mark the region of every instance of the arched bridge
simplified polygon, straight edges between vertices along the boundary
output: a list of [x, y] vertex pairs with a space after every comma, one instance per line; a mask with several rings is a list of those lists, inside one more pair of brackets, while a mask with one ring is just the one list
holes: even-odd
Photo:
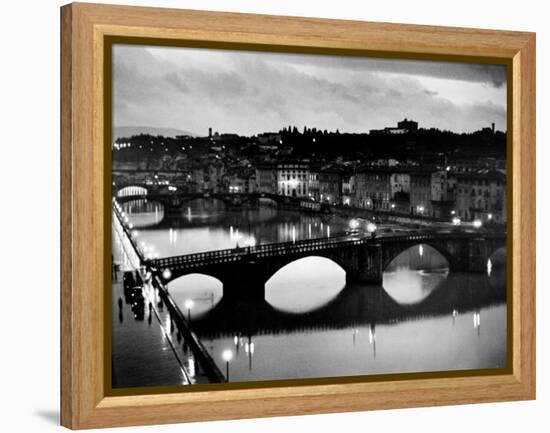
[[262, 199], [266, 200], [270, 200], [280, 208], [291, 209], [297, 209], [315, 212], [330, 212], [330, 206], [325, 203], [315, 202], [306, 198], [293, 197], [269, 193], [261, 193], [257, 192], [249, 193], [217, 192], [184, 192], [160, 190], [149, 190], [145, 187], [139, 186], [127, 186], [119, 190], [115, 193], [117, 202], [121, 204], [131, 201], [145, 199], [158, 202], [162, 204], [167, 214], [179, 213], [183, 205], [193, 200], [200, 199], [213, 199], [221, 201], [226, 205], [232, 207], [239, 207], [247, 204], [254, 205], [258, 205]]
[[223, 282], [224, 299], [235, 299], [260, 300], [265, 298], [265, 283], [279, 270], [288, 264], [299, 259], [311, 256], [325, 257], [340, 265], [345, 271], [348, 282], [359, 282], [373, 284], [381, 284], [383, 272], [390, 262], [402, 252], [413, 246], [420, 244], [430, 245], [438, 251], [447, 259], [451, 272], [485, 272], [488, 258], [498, 249], [505, 246], [506, 233], [431, 232], [402, 235], [385, 235], [374, 238], [361, 235], [346, 235], [334, 237], [229, 249], [170, 257], [146, 261], [146, 265], [154, 272], [162, 276], [164, 282], [167, 283], [181, 276], [193, 273], [199, 273], [212, 276]]

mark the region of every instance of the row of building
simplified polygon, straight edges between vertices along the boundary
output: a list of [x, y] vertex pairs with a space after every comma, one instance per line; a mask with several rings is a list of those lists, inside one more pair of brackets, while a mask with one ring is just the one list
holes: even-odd
[[[296, 197], [337, 206], [347, 206], [368, 210], [429, 217], [448, 218], [458, 217], [465, 221], [480, 219], [485, 222], [506, 223], [506, 178], [504, 170], [489, 168], [464, 169], [449, 165], [445, 168], [395, 165], [346, 168], [338, 164], [319, 165], [309, 162], [293, 162], [256, 165], [249, 164], [230, 167], [219, 161], [190, 168], [186, 171], [166, 172], [157, 172], [153, 178], [148, 178], [148, 173], [144, 171], [141, 183], [194, 192], [265, 193]], [[136, 177], [138, 173], [133, 173], [133, 180], [141, 181]]]
[[341, 169], [328, 167], [313, 168], [307, 164], [290, 163], [256, 168], [254, 178], [249, 187], [259, 192], [306, 198], [331, 204], [355, 207], [364, 209], [413, 215], [444, 218], [456, 216], [466, 220], [478, 219], [500, 223], [506, 222], [506, 175], [501, 171], [484, 169], [463, 171], [453, 170], [450, 166], [444, 169], [413, 167], [367, 167], [355, 170], [352, 175]]

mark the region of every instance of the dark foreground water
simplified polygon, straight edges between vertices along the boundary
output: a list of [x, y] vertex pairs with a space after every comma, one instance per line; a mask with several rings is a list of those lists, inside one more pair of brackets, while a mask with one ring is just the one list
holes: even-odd
[[[230, 349], [229, 381], [241, 381], [361, 375], [389, 373], [470, 369], [506, 367], [507, 333], [505, 251], [501, 250], [492, 256], [485, 274], [449, 273], [445, 259], [434, 249], [426, 245], [417, 245], [398, 256], [385, 271], [382, 286], [346, 285], [344, 270], [324, 257], [309, 257], [290, 264], [275, 274], [266, 284], [266, 300], [260, 303], [229, 304], [224, 302], [222, 283], [209, 276], [198, 274], [187, 275], [170, 283], [169, 291], [184, 312], [187, 300], [192, 300], [192, 327], [222, 371], [227, 369], [221, 353]], [[350, 221], [335, 217], [330, 218], [279, 211], [268, 206], [249, 210], [229, 211], [216, 201], [197, 200], [182, 209], [181, 215], [167, 217], [159, 204], [142, 202], [124, 205], [143, 251], [153, 257], [159, 257], [265, 243], [331, 236], [346, 229]], [[139, 332], [124, 333], [126, 346], [142, 338]], [[381, 230], [403, 230], [403, 227], [385, 226]], [[174, 383], [182, 383], [180, 372]], [[118, 361], [124, 364], [124, 355]]]

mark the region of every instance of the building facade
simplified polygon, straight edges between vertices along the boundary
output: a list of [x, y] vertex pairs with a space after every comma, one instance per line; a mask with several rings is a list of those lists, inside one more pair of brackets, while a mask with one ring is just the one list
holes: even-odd
[[319, 197], [320, 201], [326, 202], [330, 204], [342, 204], [342, 177], [341, 173], [335, 171], [327, 170], [322, 170], [318, 173], [319, 193]]
[[393, 199], [397, 193], [410, 193], [410, 174], [403, 172], [393, 172], [390, 179], [391, 187], [391, 195]]
[[411, 171], [410, 176], [410, 213], [414, 215], [423, 216], [432, 216], [433, 211], [431, 203], [432, 195], [432, 187], [431, 183], [432, 179], [432, 172], [425, 170], [419, 170], [417, 171]]
[[483, 222], [506, 223], [507, 219], [506, 210], [506, 182], [505, 175], [498, 171], [480, 170], [476, 172], [465, 173], [457, 175], [456, 198], [456, 211], [458, 216], [462, 219], [468, 221], [479, 219]]
[[255, 171], [257, 191], [261, 193], [276, 194], [278, 193], [277, 182], [277, 168], [272, 166], [258, 166]]
[[356, 206], [372, 210], [392, 211], [391, 202], [392, 195], [391, 192], [391, 181], [392, 171], [388, 169], [375, 169], [370, 168], [359, 171], [356, 175], [355, 181], [356, 185], [355, 198], [356, 196]]
[[282, 195], [294, 197], [308, 197], [309, 168], [307, 164], [295, 163], [286, 163], [277, 165], [277, 189], [279, 194]]

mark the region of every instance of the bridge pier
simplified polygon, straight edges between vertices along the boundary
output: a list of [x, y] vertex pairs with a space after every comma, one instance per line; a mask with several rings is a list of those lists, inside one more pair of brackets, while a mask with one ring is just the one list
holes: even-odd
[[346, 266], [346, 281], [350, 283], [357, 282], [371, 284], [378, 284], [382, 283], [383, 271], [383, 262], [381, 250], [382, 248], [381, 244], [377, 243], [378, 244], [368, 244], [365, 248], [357, 249], [352, 252], [352, 257], [348, 258], [348, 266]]
[[247, 262], [235, 263], [221, 279], [223, 286], [223, 298], [228, 301], [265, 301], [265, 279], [261, 271], [259, 273], [255, 261], [245, 261]]
[[487, 268], [488, 252], [487, 243], [485, 239], [481, 238], [477, 239], [473, 239], [468, 242], [469, 244], [466, 248], [467, 255], [463, 270], [464, 272], [481, 273], [485, 272]]

